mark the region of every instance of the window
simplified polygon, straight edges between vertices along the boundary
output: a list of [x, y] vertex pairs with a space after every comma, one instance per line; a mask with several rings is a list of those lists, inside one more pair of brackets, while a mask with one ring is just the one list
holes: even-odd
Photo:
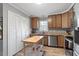
[[42, 20], [44, 21], [40, 21], [40, 31], [47, 31], [48, 29], [47, 21], [45, 20], [46, 21]]

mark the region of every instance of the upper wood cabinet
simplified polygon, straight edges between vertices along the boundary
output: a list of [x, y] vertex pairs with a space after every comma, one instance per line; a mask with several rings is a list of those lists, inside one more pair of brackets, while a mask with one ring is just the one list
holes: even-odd
[[62, 28], [68, 28], [68, 13], [63, 13], [62, 16]]
[[67, 12], [62, 14], [62, 28], [72, 28], [72, 24], [73, 16], [73, 10], [72, 9]]
[[71, 28], [73, 23], [72, 22], [74, 14], [74, 13], [72, 8], [69, 12], [68, 10], [68, 27]]
[[52, 16], [52, 27], [55, 28], [56, 28], [56, 16]]
[[56, 20], [55, 22], [55, 16], [52, 16], [52, 15], [48, 17], [48, 27], [49, 29], [54, 28], [55, 28], [55, 24]]
[[48, 28], [52, 28], [52, 16], [49, 16], [48, 19]]
[[40, 18], [36, 17], [31, 17], [31, 23], [32, 29], [37, 29], [38, 23], [38, 19]]
[[51, 29], [56, 28], [54, 29], [58, 28], [62, 28], [60, 29], [65, 28], [72, 28], [72, 24], [73, 14], [73, 9], [69, 10], [68, 12], [61, 14], [56, 15], [52, 15], [48, 16], [48, 28], [50, 29], [53, 28]]
[[56, 28], [62, 28], [62, 15], [60, 14], [58, 15], [56, 15], [56, 21], [55, 19], [56, 23]]

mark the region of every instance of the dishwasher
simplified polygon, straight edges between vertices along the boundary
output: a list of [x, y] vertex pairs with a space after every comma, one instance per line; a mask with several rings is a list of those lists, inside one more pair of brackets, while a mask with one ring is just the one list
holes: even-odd
[[48, 46], [55, 47], [57, 47], [57, 37], [55, 36], [48, 36]]

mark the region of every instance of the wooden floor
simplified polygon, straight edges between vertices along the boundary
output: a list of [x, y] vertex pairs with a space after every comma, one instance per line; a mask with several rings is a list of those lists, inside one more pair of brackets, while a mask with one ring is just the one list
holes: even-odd
[[65, 56], [65, 52], [63, 48], [56, 48], [48, 47], [44, 47], [44, 51], [46, 51], [45, 57], [46, 56]]
[[[63, 48], [57, 48], [49, 47], [45, 46], [43, 49], [45, 52], [44, 56], [65, 56], [65, 52]], [[24, 54], [23, 55], [23, 50], [19, 52], [14, 56], [23, 56]], [[26, 52], [28, 49], [30, 48], [26, 48]], [[26, 54], [26, 56], [27, 56], [27, 55]]]

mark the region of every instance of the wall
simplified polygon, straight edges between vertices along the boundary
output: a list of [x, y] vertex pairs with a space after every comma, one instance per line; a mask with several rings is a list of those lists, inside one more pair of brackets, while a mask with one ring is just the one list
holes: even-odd
[[0, 56], [2, 56], [3, 50], [2, 48], [3, 44], [3, 40], [0, 40]]
[[74, 18], [75, 21], [73, 22], [75, 22], [75, 26], [78, 27], [79, 27], [79, 4], [77, 2], [74, 6], [75, 17]]
[[[4, 35], [3, 40], [3, 55], [6, 55], [4, 56], [8, 55], [8, 12], [9, 10], [18, 14], [24, 17], [28, 18], [30, 17], [28, 17], [23, 13], [10, 5], [6, 3], [4, 4], [3, 5], [3, 25], [4, 23], [3, 28], [3, 37]], [[28, 32], [27, 30], [28, 34], [29, 35], [31, 31], [30, 24], [30, 20], [28, 19], [26, 23], [28, 23], [28, 26], [26, 25], [28, 28]], [[29, 20], [29, 21], [28, 22], [28, 20]]]
[[[3, 40], [0, 40], [0, 56], [1, 56], [3, 52], [3, 48], [2, 50], [3, 46], [2, 48], [3, 44]], [[1, 2], [0, 4], [0, 17], [4, 16], [3, 15], [3, 6]], [[0, 21], [1, 21], [4, 20], [0, 18]], [[0, 26], [2, 23], [0, 22]]]
[[[74, 13], [75, 11], [74, 20], [75, 28], [76, 30], [78, 26], [79, 28], [79, 3], [76, 3], [74, 6]], [[75, 43], [75, 34], [74, 36], [74, 41], [73, 39], [74, 44], [74, 48], [73, 51], [74, 49], [73, 55], [74, 53], [74, 56], [79, 56], [79, 45]], [[76, 54], [77, 55], [75, 55], [75, 54]]]
[[4, 4], [0, 3], [0, 17], [4, 16], [3, 15], [3, 5]]

